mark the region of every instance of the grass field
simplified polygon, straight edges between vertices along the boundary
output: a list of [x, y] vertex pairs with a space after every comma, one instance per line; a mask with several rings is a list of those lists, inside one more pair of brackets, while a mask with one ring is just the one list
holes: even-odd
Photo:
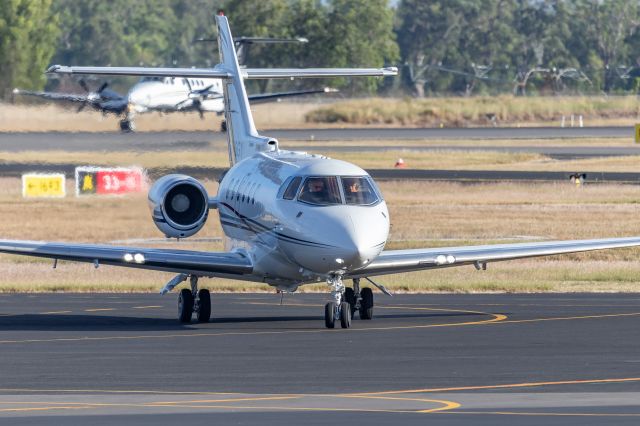
[[[405, 248], [565, 239], [640, 235], [640, 187], [626, 185], [607, 185], [576, 188], [569, 183], [519, 184], [504, 183], [469, 185], [429, 182], [382, 182], [381, 187], [390, 208], [392, 227], [388, 248]], [[574, 255], [489, 264], [488, 270], [480, 272], [471, 267], [456, 268], [380, 277], [379, 281], [394, 290], [435, 292], [522, 291], [640, 291], [640, 249], [623, 249]], [[0, 237], [5, 238], [94, 242], [110, 242], [131, 239], [156, 239], [161, 237], [150, 219], [145, 194], [123, 197], [98, 197], [39, 200], [21, 199], [19, 179], [0, 178]], [[92, 265], [60, 262], [56, 270], [52, 270], [50, 261], [4, 255], [0, 259], [0, 291], [156, 291], [171, 278], [172, 274], [131, 270], [106, 266], [94, 269]], [[222, 236], [216, 211], [212, 211], [207, 225], [195, 238], [207, 238], [207, 242], [189, 241], [158, 243], [152, 246], [221, 250], [222, 243], [209, 240]], [[203, 284], [216, 291], [273, 291], [267, 286], [217, 279], [203, 280]], [[325, 284], [301, 288], [305, 291], [327, 291]], [[205, 185], [214, 194], [217, 184], [210, 181]]]
[[[607, 97], [515, 97], [507, 95], [492, 97], [458, 97], [417, 99], [409, 98], [369, 98], [353, 100], [321, 96], [302, 100], [260, 104], [251, 106], [258, 129], [320, 127], [362, 126], [463, 127], [488, 126], [559, 126], [563, 114], [566, 118], [566, 125], [570, 126], [570, 115], [575, 115], [575, 125], [578, 125], [578, 116], [582, 115], [585, 126], [612, 125], [632, 125], [639, 121], [640, 107], [635, 96]], [[119, 118], [87, 109], [77, 114], [75, 106], [64, 107], [59, 104], [0, 104], [0, 131], [10, 132], [83, 131], [117, 131]], [[138, 131], [201, 130], [219, 130], [222, 117], [208, 112], [201, 121], [196, 113], [176, 113], [170, 114], [151, 113], [138, 115], [135, 119]]]
[[574, 122], [577, 126], [578, 116], [582, 116], [586, 125], [621, 124], [631, 124], [639, 119], [640, 107], [635, 96], [603, 97], [516, 97], [509, 95], [484, 97], [427, 98], [423, 99], [371, 98], [337, 102], [314, 109], [306, 114], [306, 121], [310, 123], [337, 123], [353, 125], [380, 125], [464, 127], [502, 125], [548, 125], [552, 123], [559, 125], [562, 116], [566, 116], [566, 124], [569, 125], [571, 115], [574, 115]]

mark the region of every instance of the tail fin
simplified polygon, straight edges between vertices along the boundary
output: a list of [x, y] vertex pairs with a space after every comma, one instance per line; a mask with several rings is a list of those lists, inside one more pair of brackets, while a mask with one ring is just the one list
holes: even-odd
[[221, 64], [231, 77], [223, 81], [225, 108], [225, 113], [229, 151], [229, 157], [231, 165], [258, 152], [271, 151], [277, 150], [277, 141], [269, 138], [260, 136], [255, 127], [244, 83], [241, 69], [239, 65], [227, 17], [218, 15], [216, 19], [218, 30], [218, 42]]

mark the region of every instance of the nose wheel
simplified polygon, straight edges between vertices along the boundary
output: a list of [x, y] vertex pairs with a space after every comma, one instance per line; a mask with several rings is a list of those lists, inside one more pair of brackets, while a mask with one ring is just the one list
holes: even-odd
[[182, 289], [179, 294], [178, 301], [178, 318], [181, 323], [190, 323], [194, 312], [196, 313], [197, 321], [202, 323], [210, 321], [211, 311], [211, 299], [209, 290], [205, 289], [198, 290], [198, 276], [191, 276], [190, 279], [191, 289]]
[[351, 312], [351, 308], [350, 304], [346, 302], [342, 302], [339, 306], [334, 302], [330, 302], [325, 305], [325, 327], [331, 329], [335, 328], [335, 323], [339, 320], [342, 328], [350, 328], [352, 316]]

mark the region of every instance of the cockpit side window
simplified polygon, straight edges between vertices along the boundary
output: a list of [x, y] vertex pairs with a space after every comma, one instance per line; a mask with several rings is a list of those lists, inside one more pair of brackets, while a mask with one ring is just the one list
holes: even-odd
[[297, 176], [292, 179], [287, 187], [287, 188], [283, 195], [283, 199], [287, 200], [291, 200], [294, 199], [299, 189], [302, 178], [299, 176]]
[[310, 177], [306, 178], [299, 196], [297, 200], [310, 204], [320, 205], [341, 204], [342, 200], [337, 177], [331, 176], [326, 176], [324, 177]]
[[341, 177], [342, 184], [345, 197], [346, 204], [351, 205], [371, 205], [376, 203], [379, 201], [379, 197], [370, 182], [366, 177]]

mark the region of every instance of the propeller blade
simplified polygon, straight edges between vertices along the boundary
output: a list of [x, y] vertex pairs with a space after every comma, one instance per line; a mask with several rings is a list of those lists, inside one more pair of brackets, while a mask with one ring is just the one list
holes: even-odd
[[109, 83], [108, 82], [104, 82], [99, 88], [97, 91], [97, 93], [101, 94], [103, 90], [105, 90], [109, 85]]

